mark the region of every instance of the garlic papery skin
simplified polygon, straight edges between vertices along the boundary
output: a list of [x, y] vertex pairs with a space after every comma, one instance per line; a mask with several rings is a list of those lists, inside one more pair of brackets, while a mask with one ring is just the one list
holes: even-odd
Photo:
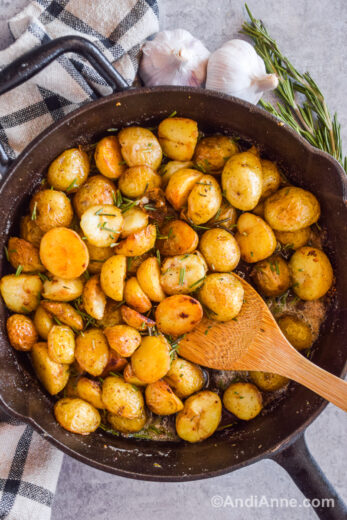
[[244, 40], [234, 39], [227, 42], [210, 56], [208, 64], [207, 73], [206, 88], [222, 92], [242, 99], [254, 104], [257, 104], [265, 91], [272, 90], [278, 86], [278, 77], [274, 74], [267, 74], [264, 62], [251, 45]]
[[169, 31], [165, 31], [158, 33], [154, 39], [145, 43], [143, 47], [143, 54], [139, 70], [140, 76], [146, 86], [168, 85], [189, 86], [198, 87], [204, 83], [206, 78], [207, 64], [210, 53], [201, 41], [192, 36], [189, 32], [183, 29], [176, 29]]

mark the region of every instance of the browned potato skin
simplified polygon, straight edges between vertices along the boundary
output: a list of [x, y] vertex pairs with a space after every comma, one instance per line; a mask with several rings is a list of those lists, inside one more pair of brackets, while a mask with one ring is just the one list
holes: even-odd
[[41, 301], [41, 305], [45, 311], [51, 314], [57, 318], [61, 323], [65, 324], [74, 329], [79, 331], [83, 329], [84, 325], [82, 317], [78, 313], [71, 305], [67, 303], [47, 301]]
[[308, 227], [317, 221], [320, 216], [320, 206], [318, 201], [312, 193], [299, 187], [290, 186], [281, 189], [266, 199], [264, 209], [264, 217], [272, 229], [279, 231], [297, 231], [303, 228]]
[[107, 420], [111, 426], [115, 430], [126, 434], [139, 432], [145, 425], [147, 421], [147, 417], [145, 408], [140, 416], [133, 419], [129, 419], [110, 412], [107, 415]]
[[[251, 212], [258, 216], [264, 219], [264, 201], [260, 201], [257, 205]], [[276, 238], [277, 236], [275, 232]]]
[[119, 303], [110, 299], [107, 301], [103, 317], [101, 320], [98, 320], [98, 325], [102, 328], [110, 327], [116, 325], [120, 324], [122, 321], [121, 313]]
[[281, 176], [276, 164], [274, 162], [264, 159], [260, 159], [263, 175], [263, 183], [262, 187], [261, 200], [262, 200], [273, 194], [279, 188], [281, 181]]
[[224, 228], [230, 231], [234, 231], [237, 218], [237, 210], [232, 206], [227, 201], [223, 199], [222, 203], [216, 215], [210, 220], [207, 222], [211, 225], [220, 225]]
[[132, 369], [137, 377], [141, 380], [147, 383], [152, 383], [164, 377], [170, 369], [170, 346], [164, 336], [144, 336], [142, 340], [140, 347], [135, 351], [131, 358], [131, 363]]
[[122, 417], [130, 419], [134, 419], [142, 415], [144, 408], [144, 402], [142, 394], [140, 390], [136, 388], [132, 384], [126, 383], [121, 376], [108, 376], [104, 381], [102, 387], [102, 399], [107, 410]]
[[100, 282], [100, 277], [97, 275], [93, 275], [86, 283], [84, 287], [82, 296], [84, 309], [88, 314], [97, 320], [101, 320], [104, 315], [106, 304], [106, 296], [102, 290]]
[[206, 277], [202, 286], [199, 290], [198, 295], [200, 302], [211, 311], [211, 319], [222, 322], [229, 321], [238, 315], [243, 304], [244, 292], [241, 282], [231, 273], [213, 273]]
[[36, 223], [35, 220], [32, 220], [31, 216], [27, 215], [21, 218], [20, 227], [20, 234], [21, 238], [31, 243], [35, 247], [39, 247], [41, 239], [44, 233], [41, 229]]
[[181, 220], [172, 220], [165, 224], [161, 229], [161, 236], [168, 237], [164, 239], [158, 239], [157, 244], [161, 254], [165, 256], [173, 256], [182, 254], [191, 253], [197, 248], [199, 240], [198, 234], [194, 230], [194, 229], [185, 222]]
[[81, 218], [82, 214], [91, 206], [98, 205], [113, 204], [116, 193], [116, 189], [114, 184], [111, 179], [109, 179], [101, 175], [97, 175], [89, 178], [76, 193], [73, 200], [73, 205], [78, 218]]
[[145, 316], [133, 309], [127, 306], [123, 305], [120, 310], [121, 310], [121, 314], [122, 318], [125, 323], [139, 331], [143, 331], [154, 326], [155, 326], [155, 322], [149, 318]]
[[283, 245], [294, 250], [296, 250], [301, 247], [306, 245], [310, 237], [311, 231], [311, 227], [307, 227], [296, 231], [275, 231], [275, 235], [278, 241]]
[[296, 295], [301, 299], [310, 301], [318, 299], [325, 295], [332, 285], [334, 276], [331, 264], [328, 258], [324, 252], [316, 248], [305, 246], [297, 250], [290, 259], [289, 264], [289, 268], [293, 283], [292, 287]]
[[61, 399], [55, 404], [54, 409], [55, 418], [62, 427], [70, 432], [83, 435], [87, 435], [95, 431], [99, 427], [101, 420], [100, 414], [93, 405], [81, 399], [65, 397]]
[[279, 296], [286, 292], [289, 288], [291, 284], [289, 269], [286, 261], [282, 257], [277, 255], [278, 256], [273, 256], [256, 264], [252, 272], [252, 278], [258, 289], [263, 295], [268, 297]]
[[136, 277], [132, 277], [125, 282], [124, 293], [124, 297], [125, 301], [128, 305], [133, 307], [137, 312], [143, 313], [147, 312], [151, 309], [152, 305], [150, 300], [141, 287]]
[[170, 368], [164, 379], [173, 389], [176, 395], [182, 399], [187, 397], [201, 390], [204, 386], [205, 380], [201, 367], [184, 359], [178, 357], [172, 360]]
[[154, 247], [156, 238], [156, 228], [154, 224], [150, 224], [141, 230], [128, 236], [127, 238], [123, 240], [114, 248], [116, 254], [123, 255], [129, 257], [142, 255]]
[[181, 209], [187, 202], [189, 195], [195, 184], [203, 175], [200, 171], [188, 168], [182, 168], [174, 173], [170, 179], [166, 188], [165, 195], [170, 204], [173, 206], [176, 211]]
[[9, 261], [14, 269], [17, 269], [21, 264], [22, 268], [22, 272], [26, 272], [45, 271], [45, 267], [41, 263], [39, 255], [39, 250], [36, 248], [29, 242], [20, 238], [13, 237], [8, 240], [8, 251]]
[[61, 154], [50, 164], [47, 175], [47, 180], [50, 186], [57, 190], [66, 191], [69, 193], [75, 192], [86, 180], [88, 176], [90, 168], [89, 159], [87, 153], [78, 148], [72, 148], [67, 150], [66, 150]]
[[149, 129], [135, 126], [131, 126], [122, 129], [118, 134], [118, 139], [121, 146], [121, 152], [126, 162], [130, 167], [135, 166], [147, 165], [155, 170], [160, 166], [162, 159], [162, 149], [156, 137]]
[[160, 302], [165, 298], [165, 294], [161, 286], [160, 279], [160, 269], [157, 257], [149, 257], [142, 262], [138, 268], [136, 274], [138, 282], [141, 288], [151, 301]]
[[250, 374], [251, 377], [256, 386], [262, 390], [268, 392], [275, 391], [279, 389], [288, 384], [290, 380], [283, 376], [276, 374], [267, 372], [257, 371], [251, 371]]
[[107, 328], [103, 331], [108, 341], [110, 347], [117, 352], [122, 356], [127, 357], [131, 356], [139, 346], [141, 342], [141, 336], [137, 330], [127, 325], [121, 325], [123, 324], [112, 327]]
[[119, 355], [115, 350], [111, 349], [109, 349], [109, 355], [107, 364], [101, 375], [101, 377], [105, 377], [111, 372], [119, 372], [123, 370], [127, 363], [127, 359]]
[[295, 316], [288, 315], [278, 318], [278, 324], [282, 331], [285, 336], [292, 345], [299, 351], [310, 348], [313, 342], [313, 338], [311, 330], [309, 326], [304, 322]]
[[256, 386], [250, 383], [240, 382], [236, 383], [232, 383], [223, 394], [223, 403], [226, 409], [240, 419], [245, 420], [251, 420], [259, 414], [263, 407], [262, 400], [262, 396]]
[[199, 141], [196, 147], [194, 157], [194, 162], [198, 168], [207, 173], [212, 174], [217, 174], [221, 172], [227, 160], [233, 155], [239, 151], [237, 144], [233, 140], [232, 138], [225, 136], [214, 136], [210, 137], [205, 137]]
[[52, 315], [48, 312], [40, 304], [35, 311], [34, 320], [34, 324], [37, 331], [39, 335], [42, 339], [47, 340], [50, 329], [54, 326], [54, 321]]
[[47, 344], [49, 357], [57, 363], [70, 364], [74, 361], [75, 340], [73, 332], [68, 326], [60, 325], [54, 325], [49, 331]]
[[36, 374], [38, 378], [46, 389], [51, 395], [55, 395], [61, 391], [67, 384], [69, 377], [69, 365], [55, 362], [49, 357], [47, 345], [45, 342], [38, 342], [33, 345], [31, 352], [32, 363]]
[[197, 141], [198, 135], [198, 127], [197, 122], [187, 118], [174, 117], [165, 119], [158, 125], [158, 135], [160, 144], [165, 154], [171, 159], [181, 161], [189, 161], [192, 159]]
[[77, 336], [76, 341], [75, 356], [78, 363], [85, 371], [94, 376], [100, 376], [108, 363], [109, 354], [109, 350], [105, 335], [98, 329], [91, 328], [87, 330], [81, 335]]
[[240, 249], [238, 244], [233, 235], [224, 229], [214, 228], [204, 232], [200, 239], [199, 248], [207, 263], [211, 271], [220, 272], [226, 272], [234, 270], [237, 266], [240, 260]]
[[139, 379], [134, 373], [131, 366], [131, 365], [130, 361], [125, 367], [123, 373], [123, 375], [125, 382], [129, 383], [134, 384], [137, 386], [146, 386], [147, 384]]
[[196, 225], [204, 224], [205, 223], [216, 215], [222, 203], [222, 192], [219, 184], [213, 176], [209, 175], [203, 175], [193, 187], [188, 197], [188, 211], [187, 213], [188, 219]]
[[126, 170], [121, 176], [118, 183], [120, 191], [127, 197], [134, 199], [142, 196], [149, 190], [160, 187], [161, 183], [161, 177], [155, 173], [153, 169], [145, 165], [134, 166]]
[[42, 283], [38, 275], [32, 274], [21, 274], [17, 276], [16, 274], [4, 275], [0, 280], [0, 293], [6, 304], [7, 308], [16, 313], [28, 314], [36, 309], [40, 302], [40, 295], [42, 291]]
[[126, 169], [126, 166], [122, 157], [120, 145], [116, 136], [108, 136], [100, 140], [97, 144], [94, 155], [95, 163], [98, 169], [105, 177], [113, 179], [119, 178]]
[[183, 409], [183, 405], [182, 401], [178, 398], [170, 387], [164, 380], [160, 380], [150, 384], [146, 387], [145, 394], [146, 403], [149, 409], [154, 413], [158, 415], [171, 415], [176, 413]]
[[31, 215], [36, 214], [35, 222], [44, 233], [54, 228], [59, 227], [69, 227], [73, 218], [73, 210], [69, 198], [62, 191], [50, 190], [43, 190], [36, 193], [32, 198], [30, 202], [30, 209]]
[[37, 341], [38, 335], [33, 322], [29, 317], [21, 314], [14, 314], [8, 318], [6, 323], [7, 331], [10, 343], [13, 348], [19, 351], [30, 351], [32, 347]]
[[92, 380], [86, 377], [80, 377], [76, 384], [76, 390], [78, 397], [88, 402], [98, 409], [105, 409], [102, 399], [101, 394], [102, 394], [101, 387], [100, 383], [98, 381]]
[[89, 259], [88, 270], [91, 274], [95, 274], [100, 273], [103, 263], [114, 254], [113, 248], [109, 247], [99, 247], [92, 245], [87, 239], [83, 239], [87, 247], [89, 254]]
[[240, 248], [241, 254], [241, 258], [248, 263], [255, 263], [262, 260], [270, 256], [274, 253], [277, 243], [274, 233], [270, 227], [262, 218], [247, 212], [242, 214], [239, 218], [237, 224], [237, 232], [235, 236]]
[[155, 312], [155, 316], [158, 329], [164, 334], [167, 334], [175, 337], [189, 332], [194, 329], [201, 320], [203, 316], [203, 310], [199, 301], [187, 295], [173, 295], [163, 300], [158, 306]]
[[132, 234], [137, 232], [144, 228], [148, 225], [148, 215], [142, 209], [137, 206], [133, 206], [133, 207], [123, 213], [123, 225], [121, 235], [122, 238], [125, 238]]

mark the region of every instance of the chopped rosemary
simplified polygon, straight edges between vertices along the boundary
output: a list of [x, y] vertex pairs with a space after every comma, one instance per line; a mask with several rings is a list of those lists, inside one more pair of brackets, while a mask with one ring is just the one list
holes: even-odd
[[179, 276], [179, 284], [181, 287], [184, 283], [185, 275], [186, 270], [185, 267], [183, 267], [180, 269]]
[[203, 277], [193, 283], [189, 286], [189, 289], [193, 288], [199, 285], [206, 277], [206, 276]]
[[17, 268], [15, 275], [15, 276], [19, 276], [22, 272], [23, 270], [23, 266], [21, 265], [20, 264]]
[[77, 178], [74, 178], [72, 182], [70, 184], [66, 189], [67, 194], [69, 191], [70, 193], [70, 191], [78, 186], [77, 183]]
[[175, 110], [167, 117], [170, 118], [175, 117], [177, 115], [177, 111]]
[[158, 262], [159, 266], [161, 266], [161, 255], [159, 249], [156, 250], [156, 255]]
[[9, 257], [8, 248], [5, 246], [4, 245], [4, 250], [7, 261], [9, 261]]
[[33, 212], [32, 210], [31, 220], [34, 220], [32, 221], [36, 220], [37, 216], [37, 202], [35, 202], [34, 205]]

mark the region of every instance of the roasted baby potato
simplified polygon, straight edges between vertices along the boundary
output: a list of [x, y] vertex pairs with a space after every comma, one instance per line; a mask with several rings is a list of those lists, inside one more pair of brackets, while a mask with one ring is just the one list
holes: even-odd
[[307, 227], [296, 231], [275, 231], [275, 235], [278, 241], [289, 249], [297, 250], [299, 248], [307, 244], [310, 237], [311, 231], [311, 227]]
[[31, 216], [27, 215], [21, 218], [20, 227], [20, 234], [21, 238], [29, 242], [34, 246], [38, 248], [40, 244], [41, 239], [44, 233], [38, 225], [37, 225], [35, 220], [32, 220]]
[[61, 302], [45, 301], [41, 301], [41, 307], [48, 313], [52, 315], [59, 321], [75, 330], [80, 331], [83, 329], [84, 325], [83, 320], [81, 316], [70, 304]]
[[57, 363], [69, 364], [73, 363], [74, 359], [75, 343], [75, 339], [74, 334], [70, 327], [63, 325], [54, 325], [49, 331], [47, 344], [48, 350], [48, 354], [51, 359]]
[[227, 160], [239, 151], [238, 146], [232, 138], [226, 136], [218, 135], [217, 136], [207, 137], [204, 138], [199, 141], [196, 147], [194, 157], [194, 162], [199, 169], [209, 174], [217, 174], [221, 172]]
[[232, 383], [223, 394], [223, 403], [226, 409], [240, 419], [244, 420], [248, 420], [252, 419], [258, 415], [262, 409], [263, 405], [262, 400], [262, 396], [256, 386], [250, 383], [240, 382], [236, 383]]
[[162, 239], [158, 240], [157, 244], [161, 254], [165, 256], [174, 256], [194, 252], [198, 245], [199, 239], [198, 234], [185, 222], [181, 220], [173, 220], [166, 223], [161, 229], [161, 236], [167, 237]]
[[108, 376], [104, 381], [102, 385], [102, 400], [107, 410], [122, 417], [130, 419], [134, 419], [141, 416], [143, 414], [144, 406], [144, 402], [142, 394], [140, 390], [136, 388], [132, 384], [126, 383], [121, 376]]
[[240, 281], [231, 273], [215, 273], [213, 274], [207, 275], [202, 286], [198, 292], [198, 296], [201, 303], [206, 307], [211, 319], [218, 321], [225, 322], [230, 320], [236, 317], [240, 311], [243, 304], [244, 290]]
[[32, 198], [30, 202], [30, 207], [31, 217], [44, 233], [56, 227], [69, 227], [73, 218], [73, 210], [69, 198], [62, 191], [50, 190], [43, 190], [36, 193]]
[[27, 314], [35, 310], [38, 306], [40, 302], [40, 295], [42, 291], [42, 283], [38, 275], [23, 274], [21, 275], [10, 274], [1, 278], [0, 283], [0, 289], [1, 295], [4, 300], [7, 308], [16, 313]]
[[188, 168], [182, 168], [175, 172], [171, 177], [166, 188], [165, 195], [170, 204], [174, 207], [175, 210], [179, 210], [187, 203], [189, 195], [193, 188], [195, 184], [204, 175], [199, 171]]
[[122, 318], [125, 323], [139, 331], [143, 331], [155, 326], [155, 322], [149, 318], [145, 316], [133, 309], [125, 305], [120, 308]]
[[102, 320], [105, 310], [107, 301], [104, 293], [101, 287], [100, 281], [100, 277], [97, 275], [93, 275], [86, 283], [83, 290], [83, 306], [86, 312], [96, 320]]
[[39, 255], [39, 251], [34, 245], [27, 241], [20, 238], [13, 237], [8, 240], [8, 252], [9, 262], [15, 270], [21, 266], [21, 272], [28, 273], [26, 272], [45, 271], [45, 267], [41, 263]]
[[101, 420], [100, 414], [93, 405], [79, 398], [75, 398], [65, 397], [56, 402], [54, 409], [55, 418], [63, 428], [71, 432], [83, 435], [87, 435], [95, 431], [99, 427]]
[[100, 376], [108, 363], [109, 354], [109, 350], [106, 338], [102, 331], [100, 329], [92, 328], [83, 332], [83, 335], [78, 335], [76, 339], [75, 356], [78, 363], [85, 371], [94, 376]]
[[139, 346], [141, 342], [141, 336], [139, 332], [134, 328], [127, 325], [114, 325], [116, 326], [105, 328], [104, 333], [108, 341], [109, 346], [118, 353], [122, 356], [127, 357], [131, 356]]
[[126, 275], [126, 256], [118, 254], [109, 258], [102, 266], [100, 277], [101, 288], [106, 295], [116, 301], [122, 301], [123, 299], [124, 283]]
[[101, 386], [98, 381], [92, 380], [86, 377], [79, 377], [76, 383], [76, 390], [78, 397], [88, 402], [98, 409], [104, 409], [105, 407], [102, 401], [101, 393], [102, 395]]
[[137, 270], [136, 276], [139, 284], [141, 288], [150, 300], [156, 302], [160, 302], [165, 298], [165, 294], [161, 285], [160, 276], [160, 269], [158, 261], [156, 257], [149, 257], [141, 263]]
[[156, 227], [154, 224], [150, 224], [139, 231], [132, 234], [128, 236], [123, 240], [114, 248], [116, 254], [127, 256], [125, 257], [141, 256], [154, 247], [156, 238]]
[[115, 243], [122, 229], [123, 223], [123, 217], [120, 209], [112, 205], [96, 205], [88, 208], [83, 214], [81, 218], [80, 224], [85, 236], [87, 237], [89, 243], [97, 247], [109, 247], [113, 243]]
[[233, 235], [224, 229], [214, 228], [204, 232], [200, 239], [199, 247], [200, 251], [205, 259], [210, 270], [220, 272], [229, 272], [236, 268], [240, 260], [240, 249], [238, 244]]
[[226, 163], [223, 169], [222, 176], [222, 186], [226, 199], [236, 208], [245, 211], [251, 210], [257, 206], [262, 193], [263, 181], [263, 177], [260, 159], [254, 154], [248, 151], [233, 155]]
[[125, 367], [123, 373], [123, 375], [125, 382], [133, 384], [137, 386], [146, 386], [147, 384], [139, 379], [134, 373], [131, 366], [131, 365], [130, 361]]
[[276, 163], [265, 159], [260, 159], [263, 176], [263, 180], [261, 198], [262, 200], [273, 194], [278, 189], [280, 185], [281, 179], [280, 173], [277, 167]]
[[191, 396], [185, 401], [183, 410], [179, 412], [176, 418], [176, 431], [180, 438], [192, 443], [199, 442], [211, 436], [216, 430], [221, 420], [222, 404], [217, 393], [205, 390]]
[[285, 336], [292, 345], [299, 351], [310, 348], [313, 342], [313, 338], [311, 330], [309, 326], [304, 322], [295, 316], [289, 315], [279, 317], [278, 324], [282, 331]]
[[235, 227], [237, 219], [237, 213], [236, 209], [232, 206], [225, 200], [223, 200], [221, 205], [218, 211], [214, 217], [208, 222], [211, 225], [216, 225], [221, 226], [227, 230], [232, 231]]
[[103, 328], [113, 326], [121, 323], [122, 321], [121, 313], [119, 303], [113, 300], [109, 299], [108, 298], [104, 312], [103, 318], [100, 320], [98, 320], [98, 325]]
[[141, 415], [135, 418], [131, 419], [117, 415], [118, 414], [108, 413], [107, 420], [111, 427], [117, 431], [121, 432], [126, 434], [139, 432], [145, 425], [147, 421], [147, 416], [144, 408]]
[[296, 295], [303, 300], [315, 300], [321, 298], [331, 287], [333, 280], [333, 272], [331, 264], [328, 258], [324, 252], [315, 248], [306, 246], [298, 249], [293, 255], [289, 262], [289, 267], [293, 283], [292, 287]]
[[48, 312], [39, 304], [35, 312], [34, 319], [34, 324], [37, 331], [39, 335], [42, 339], [47, 340], [49, 331], [53, 326], [55, 322], [54, 321], [52, 315]]
[[239, 218], [237, 222], [237, 232], [235, 236], [241, 251], [241, 258], [248, 263], [256, 263], [272, 255], [276, 247], [276, 238], [270, 226], [261, 218], [250, 213], [243, 213]]
[[10, 344], [15, 349], [19, 351], [30, 351], [33, 345], [37, 342], [38, 334], [35, 328], [33, 321], [29, 317], [22, 314], [14, 314], [7, 319], [6, 326]]
[[100, 140], [97, 144], [94, 155], [95, 163], [99, 171], [107, 178], [116, 179], [122, 175], [126, 169], [126, 165], [123, 159], [119, 142], [116, 136], [107, 136]]
[[163, 120], [158, 127], [158, 133], [159, 141], [164, 152], [170, 159], [181, 161], [189, 161], [192, 159], [197, 142], [198, 136], [198, 129], [197, 122], [187, 118], [171, 117]]
[[185, 398], [199, 391], [203, 388], [205, 381], [201, 367], [181, 358], [178, 357], [172, 360], [170, 368], [164, 379], [173, 389], [176, 395], [181, 398]]
[[65, 191], [69, 193], [75, 192], [86, 180], [88, 176], [90, 168], [89, 159], [87, 153], [78, 148], [71, 148], [62, 153], [50, 164], [47, 175], [47, 180], [50, 186], [57, 190]]
[[145, 165], [151, 167], [153, 170], [157, 170], [161, 163], [162, 159], [162, 149], [156, 137], [150, 130], [141, 127], [131, 126], [122, 129], [118, 135], [118, 139], [121, 146], [121, 153], [129, 167]]
[[203, 310], [200, 303], [195, 299], [187, 295], [177, 294], [164, 299], [158, 306], [155, 312], [155, 316], [158, 329], [164, 334], [167, 334], [174, 337], [183, 335], [193, 330], [203, 317]]
[[276, 374], [267, 372], [257, 371], [251, 371], [250, 375], [253, 381], [257, 387], [264, 391], [269, 392], [275, 391], [285, 386], [289, 383], [289, 379], [283, 376]]
[[162, 186], [164, 189], [167, 185], [172, 175], [177, 171], [183, 168], [192, 168], [193, 166], [193, 162], [191, 161], [187, 161], [183, 162], [179, 161], [169, 161], [169, 162], [162, 166], [160, 170], [160, 172], [162, 180]]
[[202, 284], [207, 271], [207, 266], [205, 261], [199, 253], [192, 254], [180, 255], [167, 258], [162, 264], [160, 282], [165, 293], [170, 295], [175, 294], [185, 294], [196, 291]]
[[287, 291], [291, 284], [289, 269], [286, 261], [281, 256], [277, 255], [278, 256], [273, 256], [255, 264], [252, 273], [252, 278], [258, 289], [263, 295], [269, 297], [279, 296]]
[[187, 215], [189, 220], [193, 222], [196, 226], [205, 223], [216, 215], [222, 203], [222, 193], [218, 182], [212, 175], [203, 175], [194, 185], [188, 197], [188, 210]]
[[115, 350], [111, 349], [109, 349], [109, 355], [107, 364], [102, 373], [101, 376], [103, 378], [110, 374], [112, 372], [119, 372], [123, 370], [127, 363], [127, 359], [119, 355]]
[[109, 179], [101, 175], [96, 175], [87, 179], [87, 180], [79, 189], [74, 196], [73, 203], [78, 218], [81, 218], [85, 211], [92, 206], [97, 205], [112, 205], [114, 202], [116, 194], [116, 189], [114, 184], [111, 179]]
[[55, 395], [64, 389], [69, 379], [69, 365], [55, 362], [49, 357], [47, 345], [45, 342], [38, 342], [33, 345], [31, 352], [31, 357], [34, 370], [38, 378], [46, 389], [51, 395]]
[[89, 259], [89, 252], [84, 242], [76, 232], [65, 227], [56, 227], [47, 232], [43, 237], [40, 244], [40, 257], [43, 264], [50, 273], [60, 278], [68, 280], [73, 280], [81, 276], [88, 267]]
[[160, 187], [161, 183], [161, 178], [151, 167], [144, 165], [139, 166], [134, 166], [126, 170], [121, 176], [118, 184], [120, 190], [124, 196], [134, 199], [142, 196], [149, 190]]
[[43, 286], [43, 290], [42, 294], [43, 298], [50, 300], [64, 302], [68, 302], [76, 299], [82, 294], [83, 290], [83, 284], [80, 278], [69, 280], [65, 280], [56, 276], [51, 277], [44, 281]]
[[86, 239], [86, 237], [82, 237], [88, 249], [89, 255], [90, 260], [88, 266], [88, 271], [93, 274], [100, 273], [103, 263], [114, 254], [113, 247], [98, 247], [91, 244]]
[[264, 207], [264, 216], [271, 228], [277, 231], [296, 231], [309, 226], [318, 221], [320, 214], [320, 206], [318, 201], [314, 195], [310, 192], [298, 187], [290, 186], [281, 189], [266, 199]]
[[140, 285], [136, 277], [133, 277], [128, 279], [125, 283], [124, 290], [124, 296], [125, 302], [139, 312], [142, 313], [148, 312], [152, 306], [151, 302], [149, 298], [143, 290]]
[[123, 213], [123, 225], [121, 235], [122, 238], [125, 238], [144, 229], [148, 224], [148, 215], [142, 210], [139, 207], [135, 206]]
[[171, 415], [176, 413], [183, 409], [183, 405], [182, 401], [178, 398], [170, 387], [164, 380], [160, 380], [149, 384], [146, 388], [145, 393], [145, 397], [146, 403], [149, 409], [154, 413], [158, 415]]
[[164, 336], [144, 336], [140, 346], [134, 353], [131, 358], [131, 363], [132, 369], [137, 377], [141, 380], [147, 383], [152, 383], [160, 379], [166, 375], [170, 367], [170, 346]]

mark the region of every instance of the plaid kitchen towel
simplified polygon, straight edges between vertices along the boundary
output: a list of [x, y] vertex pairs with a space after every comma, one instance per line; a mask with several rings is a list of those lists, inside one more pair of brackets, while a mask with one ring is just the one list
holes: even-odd
[[[94, 42], [130, 85], [136, 76], [141, 42], [159, 29], [157, 0], [35, 0], [9, 22], [15, 41], [10, 47], [0, 52], [0, 69], [4, 67], [25, 52], [54, 38], [67, 35], [81, 35]], [[31, 140], [49, 125], [72, 110], [97, 97], [111, 93], [111, 89], [86, 61], [75, 55], [64, 55], [22, 86], [0, 97], [0, 141], [11, 158], [16, 157]], [[51, 515], [51, 506], [62, 462], [62, 454], [29, 427], [5, 416], [0, 411], [0, 519], [15, 520], [48, 520]]]

